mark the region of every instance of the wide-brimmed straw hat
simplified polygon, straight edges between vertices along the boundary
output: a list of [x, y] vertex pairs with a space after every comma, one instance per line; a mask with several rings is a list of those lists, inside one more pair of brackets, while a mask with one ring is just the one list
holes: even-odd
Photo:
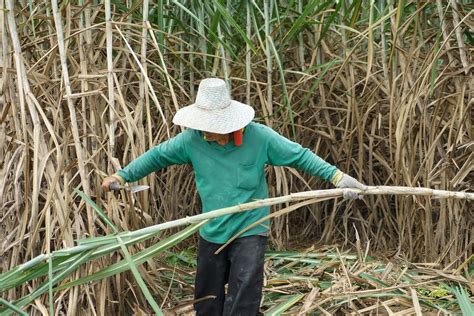
[[173, 119], [173, 123], [179, 125], [202, 131], [220, 134], [227, 134], [241, 129], [251, 122], [254, 117], [255, 112], [253, 108], [247, 105], [231, 99], [227, 86], [223, 80], [216, 78], [209, 78], [201, 81], [194, 104], [181, 108], [175, 115]]

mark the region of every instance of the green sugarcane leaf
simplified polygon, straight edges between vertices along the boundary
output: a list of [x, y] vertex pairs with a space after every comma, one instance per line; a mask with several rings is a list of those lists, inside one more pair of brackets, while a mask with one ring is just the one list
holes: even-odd
[[[16, 287], [22, 284], [30, 281], [47, 275], [48, 273], [48, 264], [45, 260], [40, 262], [36, 262], [35, 264], [23, 269], [23, 266], [19, 266], [9, 272], [7, 276], [0, 278], [0, 293], [5, 291]], [[53, 268], [55, 273], [60, 271], [71, 263], [61, 265], [71, 259], [74, 261], [77, 257], [77, 255], [69, 257], [53, 257]], [[40, 256], [44, 259], [46, 257]]]
[[4, 305], [6, 308], [11, 310], [12, 311], [17, 313], [22, 316], [27, 316], [28, 314], [22, 310], [17, 306], [7, 301], [2, 298], [0, 298], [0, 305]]
[[362, 0], [357, 0], [359, 1], [354, 1], [348, 11], [350, 12], [351, 10], [351, 8], [353, 8], [353, 12], [350, 23], [351, 28], [354, 28], [354, 26], [358, 19], [361, 7], [362, 7]]
[[[165, 30], [165, 28], [163, 16], [163, 0], [158, 0], [157, 7], [159, 8], [156, 13], [156, 22], [159, 28], [159, 30]], [[166, 50], [166, 45], [164, 45], [164, 37], [163, 32], [159, 32], [158, 35], [158, 42], [160, 46], [164, 50]]]
[[311, 14], [316, 15], [334, 2], [332, 1], [327, 1], [323, 3], [319, 6], [317, 10], [314, 8], [322, 1], [318, 0], [312, 0], [304, 7], [303, 11], [296, 20], [293, 24], [288, 32], [284, 37], [282, 41], [282, 44], [289, 42], [296, 36], [300, 33], [301, 29], [305, 26], [308, 15]]
[[114, 233], [118, 233], [118, 229], [116, 227], [102, 209], [93, 201], [90, 198], [77, 188], [73, 190], [92, 207], [102, 219], [105, 223], [111, 227], [114, 232]]
[[220, 12], [213, 12], [209, 9], [210, 13], [209, 15], [211, 22], [209, 28], [210, 31], [208, 36], [207, 37], [208, 42], [207, 43], [207, 52], [210, 56], [215, 54], [215, 47], [216, 49], [215, 41], [218, 39], [214, 36], [218, 34], [218, 26], [221, 19], [221, 15]]
[[256, 49], [252, 42], [247, 36], [245, 32], [238, 24], [226, 8], [217, 0], [214, 0], [214, 4], [217, 9], [224, 18], [225, 21], [227, 22], [240, 34], [242, 39], [246, 42], [250, 49], [255, 53]]
[[284, 68], [280, 58], [273, 41], [271, 37], [269, 37], [268, 40], [271, 49], [275, 57], [276, 63], [277, 61], [278, 69], [280, 74], [280, 78], [283, 91], [284, 100], [284, 104], [287, 109], [289, 116], [292, 129], [293, 135], [296, 135], [296, 131], [294, 121], [294, 115], [293, 110], [290, 103], [289, 96], [287, 89], [287, 86], [285, 80]]
[[[55, 275], [52, 280], [49, 280], [43, 283], [33, 292], [29, 294], [14, 302], [14, 306], [15, 305], [20, 308], [30, 303], [48, 290], [50, 282], [54, 285], [68, 276], [74, 272], [79, 266], [88, 261], [91, 255], [92, 250], [85, 251], [77, 255], [77, 259], [73, 262], [65, 269]], [[0, 316], [10, 315], [11, 311], [0, 310]], [[46, 269], [48, 269], [48, 265], [46, 263]]]
[[338, 15], [343, 3], [343, 1], [339, 1], [339, 4], [338, 2], [334, 11], [329, 17], [329, 18], [325, 23], [322, 30], [318, 40], [318, 42], [316, 46], [319, 46], [321, 41], [323, 40], [330, 27], [331, 26]]
[[54, 307], [53, 298], [54, 300], [53, 291], [53, 258], [50, 254], [50, 256], [48, 259], [48, 282], [49, 300], [50, 316], [53, 316], [54, 314]]
[[[92, 237], [81, 239], [76, 241], [78, 245], [86, 245], [105, 246], [111, 244], [116, 244], [115, 235], [108, 235], [104, 236]], [[133, 237], [127, 236], [128, 232], [124, 232], [119, 234], [119, 235], [126, 244], [130, 244], [130, 242], [135, 243], [153, 237], [157, 235], [157, 233], [152, 233], [144, 234], [137, 239], [137, 237]]]
[[[430, 79], [429, 92], [430, 96], [432, 96], [435, 88], [436, 80], [438, 73], [438, 68], [442, 62], [442, 60], [438, 58], [436, 58], [432, 65], [430, 75]], [[440, 30], [437, 35], [436, 40], [434, 45], [436, 53], [436, 56], [438, 56], [441, 49], [440, 48], [441, 34], [441, 30]]]
[[464, 316], [465, 315], [474, 315], [474, 307], [468, 294], [461, 285], [456, 287], [452, 287], [450, 288], [451, 290], [455, 295], [460, 308]]
[[172, 0], [173, 3], [180, 8], [194, 20], [200, 25], [209, 31], [212, 36], [221, 44], [222, 44], [233, 57], [233, 58], [237, 59], [239, 58], [235, 53], [229, 46], [228, 44], [221, 39], [202, 21], [191, 11], [184, 5], [180, 3], [180, 2], [176, 0]]
[[127, 263], [143, 293], [145, 297], [153, 309], [156, 315], [164, 315], [153, 297], [150, 292], [139, 272], [127, 248], [119, 236], [117, 236], [117, 241], [118, 241], [126, 259]]
[[[181, 231], [165, 239], [164, 239], [150, 247], [143, 250], [131, 256], [134, 264], [139, 265], [147, 261], [158, 254], [166, 250], [182, 241], [194, 233], [203, 225], [208, 221], [203, 221], [192, 225]], [[129, 270], [126, 260], [122, 260], [105, 268], [93, 274], [62, 285], [56, 288], [55, 291], [59, 291], [64, 289], [94, 281], [97, 281], [123, 272]]]
[[334, 60], [329, 62], [322, 65], [317, 65], [319, 66], [323, 66], [323, 71], [322, 69], [321, 73], [312, 84], [309, 90], [306, 94], [302, 102], [300, 108], [304, 108], [310, 99], [310, 98], [314, 97], [314, 92], [315, 90], [324, 79], [325, 78], [328, 71], [332, 66], [339, 64], [343, 62], [342, 60]]
[[389, 287], [390, 285], [377, 278], [374, 277], [366, 273], [363, 273], [359, 274], [359, 276], [364, 279], [368, 280], [383, 286], [384, 287]]
[[275, 315], [281, 315], [281, 314], [289, 309], [301, 300], [305, 295], [301, 294], [294, 294], [296, 295], [291, 295], [287, 296], [286, 300], [283, 302], [272, 308], [264, 313], [264, 315], [272, 316]]

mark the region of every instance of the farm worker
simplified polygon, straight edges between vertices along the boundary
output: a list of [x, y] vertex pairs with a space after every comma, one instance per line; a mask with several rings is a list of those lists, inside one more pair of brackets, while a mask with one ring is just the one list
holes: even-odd
[[[116, 182], [126, 183], [136, 181], [155, 171], [174, 164], [190, 164], [194, 167], [196, 185], [202, 202], [203, 213], [268, 197], [268, 189], [264, 174], [265, 165], [294, 167], [327, 181], [340, 188], [354, 188], [365, 190], [366, 186], [325, 161], [306, 148], [285, 138], [266, 126], [253, 122], [254, 110], [248, 105], [232, 100], [224, 80], [213, 78], [201, 80], [194, 104], [181, 108], [172, 119], [175, 124], [187, 127], [185, 131], [149, 150], [117, 173], [105, 178], [101, 187], [107, 192], [111, 183]], [[251, 224], [269, 214], [269, 207], [262, 207], [254, 210], [223, 216], [212, 220], [201, 228], [197, 258], [197, 270], [195, 282], [195, 299], [206, 298], [195, 303], [196, 315], [257, 315], [261, 299], [263, 279], [264, 255], [269, 223], [265, 222], [248, 230], [219, 253], [214, 253], [232, 237]], [[345, 192], [345, 198], [359, 198], [355, 192]], [[225, 294], [226, 283], [228, 288]]]

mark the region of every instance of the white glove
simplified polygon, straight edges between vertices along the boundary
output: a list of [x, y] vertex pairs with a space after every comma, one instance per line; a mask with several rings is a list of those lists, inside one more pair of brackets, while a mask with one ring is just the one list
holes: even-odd
[[[362, 190], [366, 190], [369, 188], [354, 178], [344, 173], [341, 178], [339, 182], [336, 185], [337, 188], [353, 188]], [[361, 199], [364, 197], [354, 192], [348, 191], [343, 193], [344, 200], [345, 199]]]

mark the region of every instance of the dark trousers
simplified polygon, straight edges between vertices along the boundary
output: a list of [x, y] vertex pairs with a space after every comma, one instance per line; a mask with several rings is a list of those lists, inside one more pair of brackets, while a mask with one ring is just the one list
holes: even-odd
[[[195, 300], [209, 296], [215, 296], [215, 298], [202, 299], [194, 304], [197, 316], [205, 316], [236, 315], [248, 316], [257, 315], [262, 294], [264, 259], [264, 253], [267, 237], [256, 235], [236, 239], [217, 255], [213, 253], [223, 245], [209, 242], [200, 237], [197, 261], [197, 271], [195, 283]], [[225, 284], [228, 284], [227, 293], [225, 291]]]

